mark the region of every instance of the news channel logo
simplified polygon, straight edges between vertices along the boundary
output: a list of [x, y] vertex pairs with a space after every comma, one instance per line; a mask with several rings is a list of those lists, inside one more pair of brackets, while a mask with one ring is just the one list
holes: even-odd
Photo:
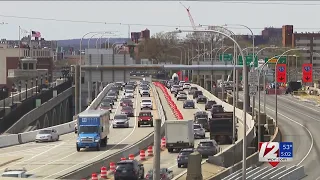
[[285, 162], [292, 161], [293, 159], [293, 143], [291, 142], [260, 142], [259, 145], [259, 161], [262, 162], [269, 162], [270, 165], [274, 167], [278, 165], [281, 162]]

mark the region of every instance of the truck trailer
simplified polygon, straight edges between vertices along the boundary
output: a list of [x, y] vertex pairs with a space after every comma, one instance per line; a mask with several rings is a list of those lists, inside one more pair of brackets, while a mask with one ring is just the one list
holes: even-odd
[[100, 147], [104, 147], [108, 144], [107, 143], [109, 131], [110, 123], [109, 125], [110, 117], [110, 112], [106, 110], [87, 110], [83, 112], [82, 112], [78, 115], [77, 124], [78, 128], [77, 133], [77, 138], [76, 147], [78, 152], [82, 148], [95, 148], [98, 152], [100, 149]]
[[169, 120], [171, 121], [166, 121], [165, 126], [166, 146], [168, 150], [168, 152], [173, 152], [173, 150], [177, 150], [180, 151], [181, 149], [188, 148], [194, 148], [194, 135], [193, 120]]

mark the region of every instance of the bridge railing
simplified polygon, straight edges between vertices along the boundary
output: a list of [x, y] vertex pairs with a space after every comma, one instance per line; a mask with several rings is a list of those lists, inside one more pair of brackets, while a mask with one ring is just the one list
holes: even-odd
[[[37, 130], [23, 133], [16, 134], [4, 135], [0, 136], [0, 148], [3, 147], [11, 146], [25, 143], [34, 141], [36, 135], [41, 129]], [[61, 135], [73, 132], [74, 130], [75, 121], [72, 121], [70, 122], [55, 126], [51, 127], [56, 129], [59, 135]], [[88, 108], [92, 109], [96, 109], [105, 95], [111, 89], [112, 85], [110, 84], [108, 84], [99, 94], [96, 99], [92, 102]]]
[[48, 90], [44, 91], [36, 96], [31, 97], [27, 99], [24, 101], [13, 110], [0, 119], [0, 133], [3, 133], [21, 118], [26, 114], [35, 108], [36, 108], [36, 100], [39, 99], [41, 100], [41, 104], [42, 104], [53, 98], [53, 91], [57, 90], [57, 94], [59, 94], [72, 86], [72, 81], [70, 80]]

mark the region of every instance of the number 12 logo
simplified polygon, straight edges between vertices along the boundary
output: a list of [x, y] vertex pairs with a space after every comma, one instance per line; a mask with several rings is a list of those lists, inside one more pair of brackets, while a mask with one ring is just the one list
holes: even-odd
[[260, 142], [259, 145], [259, 161], [262, 162], [268, 162], [274, 167], [278, 165], [279, 163], [279, 143], [277, 142]]

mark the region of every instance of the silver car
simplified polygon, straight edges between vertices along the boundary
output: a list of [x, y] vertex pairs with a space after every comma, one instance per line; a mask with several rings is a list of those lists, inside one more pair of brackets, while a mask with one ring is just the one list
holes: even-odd
[[194, 124], [194, 137], [197, 138], [204, 139], [205, 137], [205, 130], [202, 126], [201, 124]]
[[219, 147], [216, 141], [214, 140], [201, 140], [199, 144], [198, 145], [197, 150], [201, 155], [203, 158], [206, 157], [212, 156], [218, 153], [219, 151]]
[[129, 122], [130, 118], [125, 114], [120, 114], [122, 115], [115, 115], [114, 117], [113, 124], [113, 128], [123, 127], [125, 128], [129, 128]]
[[148, 109], [152, 110], [153, 108], [152, 101], [149, 99], [143, 99], [141, 102], [141, 107], [140, 105], [141, 109], [140, 107], [141, 111], [143, 109]]
[[52, 129], [48, 129], [40, 130], [36, 136], [35, 141], [36, 142], [41, 142], [58, 141], [59, 139], [59, 135], [55, 129], [51, 128]]

